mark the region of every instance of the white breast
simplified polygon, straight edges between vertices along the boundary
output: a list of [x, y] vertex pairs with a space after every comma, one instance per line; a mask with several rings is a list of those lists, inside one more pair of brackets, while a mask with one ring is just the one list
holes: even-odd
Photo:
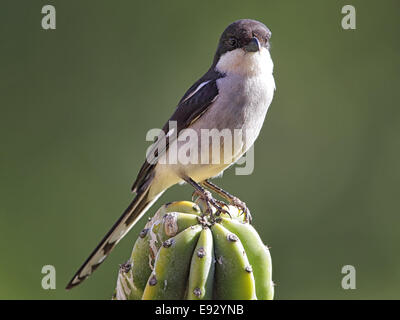
[[218, 102], [222, 106], [224, 110], [229, 110], [234, 113], [238, 122], [237, 126], [243, 129], [245, 136], [246, 151], [254, 143], [262, 127], [267, 112], [275, 91], [275, 82], [273, 76], [273, 63], [268, 49], [263, 48], [258, 52], [246, 52], [242, 49], [238, 49], [225, 53], [220, 59], [216, 67], [218, 71], [225, 74], [227, 76], [218, 80], [219, 95]]

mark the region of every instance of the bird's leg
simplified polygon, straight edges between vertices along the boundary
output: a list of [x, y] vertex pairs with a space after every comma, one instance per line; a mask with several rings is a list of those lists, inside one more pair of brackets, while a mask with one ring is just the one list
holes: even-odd
[[208, 180], [204, 180], [202, 183], [203, 186], [213, 191], [225, 199], [232, 205], [233, 205], [238, 208], [241, 209], [245, 216], [245, 221], [246, 221], [250, 223], [252, 222], [252, 218], [249, 210], [245, 203], [238, 198], [234, 196], [229, 193]]
[[212, 196], [211, 192], [210, 192], [204, 188], [199, 184], [189, 177], [185, 177], [184, 180], [195, 188], [195, 190], [199, 195], [206, 203], [207, 207], [207, 210], [210, 215], [210, 216], [213, 220], [213, 211], [211, 206], [212, 206], [217, 209], [217, 216], [221, 213], [228, 213], [227, 210], [223, 209], [218, 203]]

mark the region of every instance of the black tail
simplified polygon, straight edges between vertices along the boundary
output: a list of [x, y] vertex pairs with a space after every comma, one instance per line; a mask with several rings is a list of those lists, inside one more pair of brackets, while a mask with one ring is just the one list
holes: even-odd
[[146, 191], [136, 196], [128, 207], [102, 240], [83, 264], [76, 273], [67, 286], [66, 289], [70, 289], [78, 285], [82, 282], [97, 269], [97, 268], [105, 259], [117, 244], [134, 225], [142, 216], [152, 204], [156, 201], [158, 197], [153, 197], [150, 199], [148, 195], [148, 189]]

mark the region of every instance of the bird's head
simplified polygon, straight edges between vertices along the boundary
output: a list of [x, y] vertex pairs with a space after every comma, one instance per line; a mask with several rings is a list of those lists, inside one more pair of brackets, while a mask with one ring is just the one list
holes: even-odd
[[217, 71], [224, 73], [240, 73], [253, 72], [260, 68], [268, 67], [268, 64], [272, 64], [269, 52], [270, 45], [271, 31], [262, 23], [258, 21], [249, 19], [243, 19], [234, 22], [227, 27], [221, 35], [216, 53], [214, 59], [214, 64]]

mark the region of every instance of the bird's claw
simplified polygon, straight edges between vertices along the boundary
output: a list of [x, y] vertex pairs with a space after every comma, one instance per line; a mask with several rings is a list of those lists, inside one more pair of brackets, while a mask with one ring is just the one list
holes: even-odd
[[222, 207], [226, 204], [221, 201], [214, 199], [211, 193], [207, 190], [206, 189], [203, 193], [197, 190], [195, 190], [192, 195], [192, 201], [197, 196], [201, 198], [206, 204], [207, 208], [206, 213], [209, 214], [212, 219], [214, 219], [214, 213], [213, 206], [216, 210], [215, 214], [219, 217], [221, 213], [224, 213], [230, 216], [231, 218], [231, 216], [228, 210], [227, 210]]
[[236, 197], [232, 197], [230, 202], [232, 203], [230, 204], [241, 210], [244, 215], [244, 218], [245, 222], [252, 223], [252, 217], [250, 213], [250, 211], [246, 205], [246, 203], [242, 201], [238, 198]]
[[219, 208], [217, 208], [218, 212], [227, 214], [232, 220], [232, 217], [229, 211], [223, 208], [227, 206], [227, 204], [225, 202], [215, 199], [214, 200], [217, 204]]

